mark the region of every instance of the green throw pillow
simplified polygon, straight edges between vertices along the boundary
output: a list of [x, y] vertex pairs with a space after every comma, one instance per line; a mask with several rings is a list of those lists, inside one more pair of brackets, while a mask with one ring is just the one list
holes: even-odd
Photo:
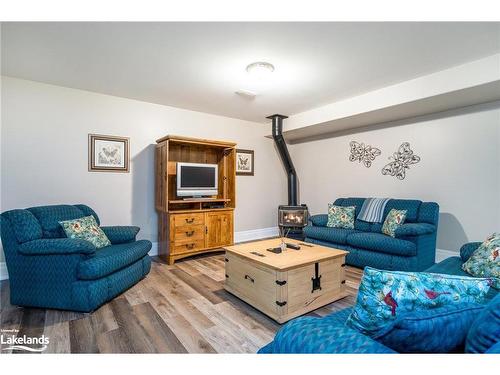
[[382, 233], [395, 238], [395, 232], [397, 228], [403, 224], [406, 218], [407, 210], [401, 210], [391, 209], [386, 218], [383, 224]]
[[473, 276], [478, 277], [493, 277], [493, 285], [496, 289], [500, 289], [500, 233], [494, 233], [485, 240], [466, 262], [462, 265], [462, 269]]
[[351, 206], [347, 207], [337, 206], [331, 203], [330, 203], [328, 207], [328, 218], [327, 227], [339, 228], [348, 229], [354, 229], [355, 206]]
[[111, 243], [103, 231], [98, 225], [94, 217], [92, 216], [87, 216], [79, 219], [63, 221], [59, 222], [62, 227], [68, 238], [76, 239], [80, 239], [88, 241], [93, 244], [96, 248], [100, 248], [111, 245]]

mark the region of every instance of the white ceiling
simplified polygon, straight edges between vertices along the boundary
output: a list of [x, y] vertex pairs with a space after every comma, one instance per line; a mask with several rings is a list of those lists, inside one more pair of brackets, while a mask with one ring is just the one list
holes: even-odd
[[[253, 121], [265, 122], [265, 116], [275, 113], [291, 115], [315, 108], [332, 102], [484, 57], [500, 52], [500, 23], [2, 23], [2, 74], [59, 85]], [[267, 82], [252, 81], [245, 69], [249, 63], [263, 60], [273, 63], [276, 69]], [[240, 89], [254, 91], [259, 94], [253, 101], [233, 93]]]

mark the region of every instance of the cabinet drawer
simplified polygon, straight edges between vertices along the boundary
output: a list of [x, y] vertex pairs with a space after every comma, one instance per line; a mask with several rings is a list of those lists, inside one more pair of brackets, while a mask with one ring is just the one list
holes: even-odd
[[205, 230], [205, 225], [186, 225], [184, 226], [175, 227], [174, 238], [175, 243], [192, 242], [196, 240], [204, 240]]
[[192, 213], [188, 214], [179, 214], [174, 216], [174, 226], [177, 227], [189, 225], [203, 225], [204, 223], [204, 214], [202, 213]]
[[195, 240], [188, 242], [184, 242], [178, 243], [176, 240], [171, 247], [171, 253], [174, 254], [186, 253], [195, 251], [204, 248], [204, 240]]
[[278, 311], [276, 303], [277, 297], [276, 272], [254, 263], [251, 264], [244, 260], [231, 254], [226, 253], [227, 260], [225, 265], [226, 279], [225, 284], [237, 293], [242, 299], [255, 306], [264, 312], [270, 314], [274, 314]]

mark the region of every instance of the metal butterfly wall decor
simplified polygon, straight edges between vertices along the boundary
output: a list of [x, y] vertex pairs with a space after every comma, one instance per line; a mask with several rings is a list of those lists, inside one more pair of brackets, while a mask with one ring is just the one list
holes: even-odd
[[394, 176], [400, 180], [403, 180], [406, 176], [406, 170], [410, 168], [410, 165], [416, 164], [420, 161], [420, 157], [414, 154], [410, 147], [410, 143], [404, 142], [395, 153], [388, 159], [393, 160], [382, 168], [382, 174], [387, 175]]
[[373, 147], [370, 145], [366, 145], [363, 143], [359, 143], [355, 141], [350, 141], [350, 153], [349, 160], [352, 162], [357, 161], [360, 163], [364, 163], [365, 167], [369, 168], [376, 157], [380, 155], [381, 153], [380, 149]]

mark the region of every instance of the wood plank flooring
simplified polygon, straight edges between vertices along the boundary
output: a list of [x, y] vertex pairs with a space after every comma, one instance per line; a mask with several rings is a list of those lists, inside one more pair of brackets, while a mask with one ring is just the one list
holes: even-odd
[[[4, 330], [18, 330], [18, 335], [37, 336], [44, 334], [50, 338], [50, 343], [45, 353], [253, 353], [272, 340], [280, 325], [223, 289], [224, 274], [224, 255], [219, 254], [189, 258], [170, 266], [154, 258], [150, 274], [135, 286], [91, 314], [74, 313], [66, 311], [22, 308], [10, 305], [8, 280], [0, 283], [0, 327]], [[362, 273], [358, 268], [346, 267], [348, 297], [309, 313], [312, 316], [324, 316], [334, 311], [353, 305]]]

